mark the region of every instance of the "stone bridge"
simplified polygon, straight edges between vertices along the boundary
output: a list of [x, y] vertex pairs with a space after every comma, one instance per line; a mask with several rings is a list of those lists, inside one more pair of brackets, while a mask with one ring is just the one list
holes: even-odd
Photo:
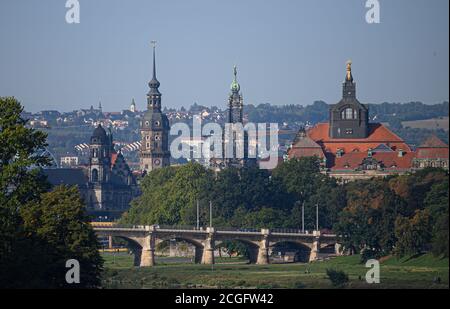
[[303, 233], [295, 231], [289, 231], [262, 229], [257, 231], [243, 230], [222, 230], [211, 227], [204, 229], [161, 228], [158, 226], [135, 226], [131, 227], [109, 226], [98, 226], [94, 224], [93, 227], [98, 237], [116, 237], [124, 239], [128, 242], [133, 249], [134, 253], [134, 266], [155, 266], [155, 248], [160, 242], [171, 240], [184, 241], [191, 244], [195, 247], [195, 262], [205, 264], [214, 264], [214, 251], [223, 241], [228, 240], [238, 241], [246, 244], [249, 249], [251, 263], [262, 264], [269, 264], [269, 249], [278, 244], [285, 243], [289, 243], [303, 248], [309, 251], [309, 261], [317, 260], [320, 250], [326, 247], [333, 247], [333, 251], [337, 253], [336, 235], [326, 234], [321, 234], [319, 230], [311, 233]]

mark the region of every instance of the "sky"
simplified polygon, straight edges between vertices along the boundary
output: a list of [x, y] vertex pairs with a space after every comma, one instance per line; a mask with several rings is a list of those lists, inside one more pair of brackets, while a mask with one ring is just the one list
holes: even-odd
[[222, 0], [80, 0], [80, 24], [66, 24], [66, 0], [0, 0], [0, 96], [16, 96], [29, 111], [53, 109], [68, 111], [95, 106], [101, 101], [104, 111], [118, 111], [128, 108], [133, 97], [139, 110], [146, 109], [146, 95], [152, 70], [151, 41], [157, 40], [157, 71], [163, 106], [179, 108], [196, 102], [200, 105], [225, 107], [233, 75], [233, 66], [238, 65], [238, 76], [245, 104], [312, 104], [316, 99], [335, 104], [340, 99], [346, 61], [352, 59], [358, 99], [364, 103], [400, 102], [419, 101], [431, 104], [449, 100], [449, 0], [380, 0], [380, 24], [366, 23], [366, 0]]

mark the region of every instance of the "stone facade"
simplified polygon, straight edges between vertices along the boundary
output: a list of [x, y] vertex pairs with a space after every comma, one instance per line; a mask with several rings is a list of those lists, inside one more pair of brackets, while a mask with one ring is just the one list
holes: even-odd
[[129, 208], [131, 200], [138, 195], [138, 190], [135, 179], [121, 152], [115, 152], [111, 131], [107, 132], [100, 124], [95, 130], [91, 138], [90, 149], [89, 177], [88, 188], [86, 195], [87, 209], [92, 216], [102, 220], [109, 220], [118, 218], [125, 211]]

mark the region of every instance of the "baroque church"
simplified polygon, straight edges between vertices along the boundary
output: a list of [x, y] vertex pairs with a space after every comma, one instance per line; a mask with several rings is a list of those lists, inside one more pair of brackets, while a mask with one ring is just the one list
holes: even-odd
[[101, 221], [118, 219], [124, 211], [128, 210], [131, 200], [139, 195], [139, 189], [136, 182], [136, 179], [121, 152], [114, 149], [113, 136], [110, 129], [106, 130], [99, 124], [95, 129], [90, 139], [89, 150], [89, 165], [84, 168], [70, 168], [46, 169], [43, 171], [49, 181], [53, 186], [62, 185], [77, 186], [84, 201], [85, 201], [88, 215], [94, 220]]
[[298, 133], [288, 153], [288, 158], [296, 158], [316, 156], [321, 160], [322, 171], [331, 176], [345, 181], [357, 179], [365, 179], [377, 176], [385, 176], [404, 173], [431, 166], [444, 168], [448, 169], [449, 157], [449, 147], [435, 136], [430, 137], [424, 144], [415, 149], [381, 123], [369, 123], [369, 107], [360, 103], [356, 96], [356, 86], [352, 74], [351, 62], [348, 62], [343, 87], [342, 99], [336, 104], [330, 106], [329, 122], [317, 124], [309, 130], [301, 129]]

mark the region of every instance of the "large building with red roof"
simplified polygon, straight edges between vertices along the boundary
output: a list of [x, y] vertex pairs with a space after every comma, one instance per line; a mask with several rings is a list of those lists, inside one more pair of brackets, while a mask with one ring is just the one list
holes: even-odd
[[343, 87], [343, 97], [339, 103], [330, 106], [330, 119], [328, 123], [319, 123], [308, 130], [301, 129], [288, 152], [288, 158], [296, 158], [316, 156], [322, 161], [323, 171], [331, 176], [345, 180], [360, 179], [404, 173], [427, 167], [440, 167], [448, 169], [449, 153], [449, 146], [434, 136], [430, 137], [425, 143], [416, 149], [412, 149], [405, 141], [382, 124], [378, 123], [368, 123], [368, 106], [360, 103], [356, 97], [356, 84], [353, 79], [350, 61], [347, 65], [347, 72]]

